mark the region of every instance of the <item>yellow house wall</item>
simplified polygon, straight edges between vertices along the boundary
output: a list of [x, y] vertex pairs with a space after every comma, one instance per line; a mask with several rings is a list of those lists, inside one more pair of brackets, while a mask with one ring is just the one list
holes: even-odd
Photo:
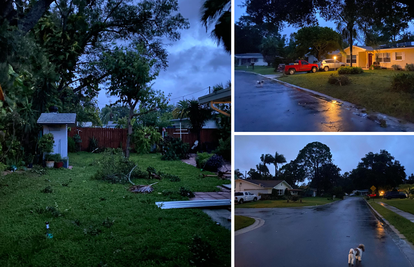
[[[374, 62], [376, 59], [376, 54], [379, 53], [390, 53], [391, 58], [391, 62], [381, 62], [380, 65], [381, 66], [388, 68], [392, 68], [392, 65], [398, 65], [402, 68], [404, 68], [406, 64], [413, 64], [414, 62], [414, 46], [413, 48], [409, 47], [411, 48], [402, 48], [386, 49], [374, 50], [373, 53], [374, 53], [373, 60]], [[395, 60], [395, 53], [397, 52], [402, 52], [404, 53], [403, 60]]]

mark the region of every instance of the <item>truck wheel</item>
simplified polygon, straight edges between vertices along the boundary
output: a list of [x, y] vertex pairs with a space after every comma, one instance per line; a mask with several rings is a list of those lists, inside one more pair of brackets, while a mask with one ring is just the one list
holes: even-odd
[[296, 74], [294, 73], [296, 72], [295, 69], [289, 69], [289, 71], [288, 71], [290, 75]]
[[253, 201], [257, 201], [257, 200], [256, 196], [253, 200]]
[[240, 199], [239, 202], [239, 204], [243, 204], [244, 200], [243, 202], [243, 199]]
[[329, 71], [329, 67], [327, 65], [325, 68], [324, 66], [324, 71]]
[[316, 67], [312, 67], [312, 68], [311, 72], [314, 73], [317, 71]]

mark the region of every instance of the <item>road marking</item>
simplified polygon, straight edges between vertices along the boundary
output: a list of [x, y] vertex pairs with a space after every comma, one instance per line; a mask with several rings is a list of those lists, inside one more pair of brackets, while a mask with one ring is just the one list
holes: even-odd
[[239, 230], [235, 232], [235, 236], [249, 232], [259, 228], [264, 225], [265, 222], [266, 221], [260, 218], [250, 217], [256, 220], [255, 221], [252, 225], [251, 225], [245, 228]]

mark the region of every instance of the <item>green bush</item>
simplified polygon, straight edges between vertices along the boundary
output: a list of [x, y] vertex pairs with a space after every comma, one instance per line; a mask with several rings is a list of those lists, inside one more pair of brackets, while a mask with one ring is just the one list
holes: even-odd
[[343, 66], [338, 69], [338, 74], [359, 74], [363, 73], [363, 72], [362, 68], [358, 67]]
[[52, 133], [47, 133], [49, 134], [45, 134], [39, 139], [38, 144], [38, 148], [43, 152], [47, 153], [51, 153], [53, 150], [54, 138]]
[[200, 153], [198, 151], [196, 158], [196, 166], [199, 168], [204, 168], [204, 167], [206, 164], [208, 159], [209, 159], [215, 154], [211, 154], [206, 152]]
[[98, 148], [98, 140], [94, 137], [90, 137], [89, 140], [88, 151], [91, 152]]
[[72, 137], [68, 137], [68, 150], [71, 154], [72, 153], [76, 152], [76, 144], [73, 138]]
[[407, 63], [405, 67], [405, 70], [408, 71], [414, 71], [414, 64], [409, 64]]
[[[114, 149], [108, 149], [103, 153], [103, 157], [97, 162], [98, 167], [98, 171], [93, 177], [94, 179], [107, 181], [113, 183], [127, 183], [129, 174], [136, 164], [125, 157], [122, 152], [120, 152]], [[142, 178], [147, 178], [147, 174], [136, 167], [131, 174], [131, 179]]]
[[218, 169], [223, 165], [224, 161], [222, 156], [218, 155], [214, 154], [216, 155], [214, 155], [208, 159], [204, 167], [205, 170], [213, 172], [217, 172]]
[[398, 65], [395, 64], [391, 66], [394, 70], [401, 70], [401, 67]]
[[151, 152], [152, 147], [154, 144], [157, 145], [160, 143], [162, 138], [161, 135], [155, 127], [137, 127], [133, 129], [132, 140], [133, 144], [134, 142], [136, 152], [140, 154], [146, 154], [150, 152]]
[[399, 73], [393, 76], [392, 83], [391, 87], [393, 91], [402, 92], [413, 93], [414, 91], [414, 75], [406, 73]]
[[60, 154], [58, 153], [56, 154], [46, 154], [45, 156], [45, 160], [48, 161], [60, 162], [62, 159]]
[[231, 161], [231, 136], [224, 140], [223, 142], [223, 139], [219, 139], [219, 145], [216, 150], [213, 151], [214, 154], [217, 154], [222, 156], [225, 160], [230, 161]]
[[189, 158], [188, 154], [190, 147], [191, 146], [187, 143], [183, 143], [182, 139], [166, 136], [162, 144], [163, 148], [163, 155], [161, 159], [164, 160], [176, 160], [185, 159]]
[[329, 76], [328, 83], [331, 84], [343, 86], [341, 85], [347, 85], [351, 83], [351, 80], [346, 76], [342, 75], [336, 76], [332, 74]]

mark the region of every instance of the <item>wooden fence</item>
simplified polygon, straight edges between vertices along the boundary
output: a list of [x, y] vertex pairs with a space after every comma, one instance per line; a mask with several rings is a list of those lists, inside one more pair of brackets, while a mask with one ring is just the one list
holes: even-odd
[[[126, 149], [127, 129], [98, 128], [94, 128], [72, 127], [70, 132], [68, 132], [68, 136], [72, 137], [79, 132], [79, 134], [82, 140], [81, 147], [81, 151], [87, 151], [89, 144], [89, 139], [93, 137], [97, 139], [98, 143], [98, 147], [113, 148], [118, 148], [122, 146], [124, 150]], [[215, 148], [218, 144], [218, 129], [203, 129], [200, 133], [200, 137], [202, 145], [202, 150], [211, 150]], [[197, 134], [190, 131], [186, 129], [182, 129], [181, 137], [184, 143], [188, 143], [192, 146], [197, 139]], [[168, 128], [166, 131], [168, 135], [176, 138], [180, 138], [180, 129]]]

